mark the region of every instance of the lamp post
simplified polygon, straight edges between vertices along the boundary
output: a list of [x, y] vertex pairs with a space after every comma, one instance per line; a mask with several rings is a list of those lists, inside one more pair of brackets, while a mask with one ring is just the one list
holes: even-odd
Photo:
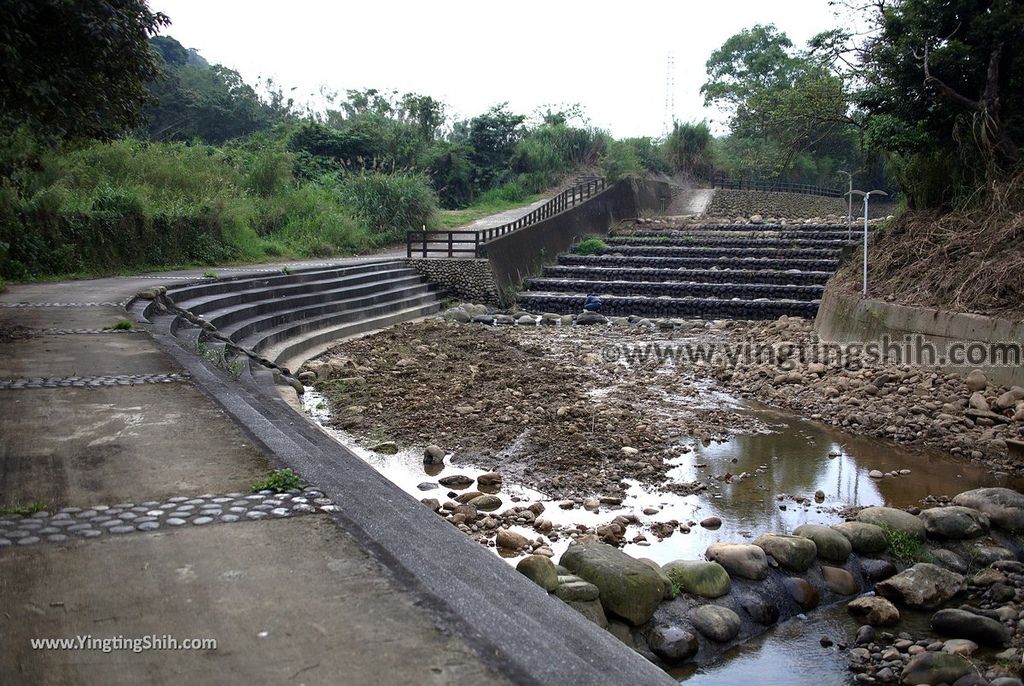
[[887, 196], [886, 192], [877, 189], [867, 192], [856, 190], [852, 190], [847, 194], [850, 198], [852, 206], [852, 196], [856, 195], [864, 197], [863, 252], [863, 281], [862, 296], [867, 298], [868, 262], [868, 221], [869, 199], [872, 195]]
[[846, 194], [848, 197], [848, 214], [847, 218], [848, 234], [848, 241], [851, 237], [852, 211], [852, 191], [853, 193], [852, 183], [853, 175], [860, 172], [853, 172], [853, 173], [843, 170], [838, 170], [838, 173], [846, 175], [848, 178], [848, 193]]

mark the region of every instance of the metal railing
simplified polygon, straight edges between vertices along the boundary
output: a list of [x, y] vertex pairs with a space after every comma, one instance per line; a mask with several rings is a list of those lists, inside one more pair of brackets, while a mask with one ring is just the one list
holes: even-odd
[[747, 179], [736, 179], [727, 177], [723, 175], [715, 175], [711, 180], [713, 188], [718, 188], [734, 190], [745, 190], [794, 193], [830, 197], [844, 197], [844, 191], [838, 188], [806, 184], [800, 184], [777, 180]]
[[606, 179], [599, 177], [593, 177], [568, 188], [528, 213], [510, 222], [494, 227], [479, 230], [421, 231], [411, 231], [407, 233], [407, 257], [411, 258], [415, 256], [424, 257], [441, 255], [451, 257], [472, 253], [475, 257], [480, 257], [483, 244], [496, 238], [547, 219], [590, 199], [607, 189]]

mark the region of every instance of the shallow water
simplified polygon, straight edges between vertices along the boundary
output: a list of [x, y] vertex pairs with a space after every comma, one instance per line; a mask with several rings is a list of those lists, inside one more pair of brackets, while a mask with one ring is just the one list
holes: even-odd
[[[698, 479], [710, 485], [707, 491], [691, 495], [657, 492], [632, 482], [621, 506], [591, 512], [580, 508], [564, 510], [540, 492], [517, 484], [504, 483], [498, 493], [508, 505], [541, 501], [546, 505], [544, 515], [557, 524], [593, 526], [606, 523], [619, 514], [634, 513], [641, 525], [629, 527], [627, 539], [644, 532], [650, 544], [627, 544], [623, 550], [633, 556], [650, 558], [662, 564], [675, 559], [698, 559], [714, 541], [741, 542], [767, 531], [787, 533], [806, 522], [831, 524], [841, 520], [838, 512], [842, 507], [875, 505], [910, 506], [929, 495], [951, 495], [980, 486], [1003, 485], [1022, 490], [1022, 480], [997, 480], [983, 468], [938, 452], [912, 449], [872, 438], [859, 436], [766, 407], [747, 404], [718, 394], [713, 400], [759, 419], [766, 431], [737, 435], [723, 442], [688, 442], [669, 474], [672, 480], [687, 483]], [[692, 667], [673, 671], [673, 675], [693, 685], [712, 686], [752, 683], [762, 686], [812, 682], [823, 686], [854, 683], [841, 653], [818, 643], [823, 635], [844, 641], [856, 631], [857, 625], [840, 606], [813, 612], [808, 619], [793, 619], [727, 653], [720, 661], [694, 671]], [[436, 484], [439, 478], [459, 473], [474, 477], [486, 470], [460, 465], [423, 466], [421, 449], [404, 450], [395, 455], [377, 455], [360, 446], [351, 435], [323, 426], [329, 415], [323, 396], [309, 388], [301, 399], [307, 412], [326, 431], [415, 498], [435, 497], [443, 502], [451, 489]], [[689, 534], [678, 532], [660, 542], [648, 529], [653, 522], [698, 521], [714, 514], [724, 522], [717, 531], [694, 526]], [[867, 475], [872, 469], [886, 472], [910, 468], [911, 475], [873, 479]], [[568, 537], [551, 544], [556, 560], [568, 545]], [[532, 529], [512, 527], [532, 540], [538, 536]], [[823, 503], [813, 502], [818, 489], [826, 493]], [[643, 515], [643, 508], [658, 507], [657, 515]], [[805, 496], [805, 504], [797, 504], [790, 496]], [[422, 491], [420, 484], [435, 486]]]

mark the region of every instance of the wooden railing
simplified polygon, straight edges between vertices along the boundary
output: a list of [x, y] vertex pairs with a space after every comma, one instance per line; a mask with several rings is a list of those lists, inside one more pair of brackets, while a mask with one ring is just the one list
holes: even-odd
[[844, 190], [837, 188], [806, 184], [800, 184], [777, 180], [743, 179], [734, 179], [721, 175], [717, 175], [712, 178], [712, 188], [777, 192], [784, 192], [832, 197], [844, 197]]
[[424, 231], [411, 231], [407, 233], [407, 257], [445, 256], [450, 257], [463, 256], [470, 253], [479, 258], [482, 245], [496, 238], [547, 219], [595, 196], [606, 189], [606, 179], [598, 177], [594, 177], [576, 184], [555, 196], [530, 212], [510, 222], [494, 227], [478, 230]]

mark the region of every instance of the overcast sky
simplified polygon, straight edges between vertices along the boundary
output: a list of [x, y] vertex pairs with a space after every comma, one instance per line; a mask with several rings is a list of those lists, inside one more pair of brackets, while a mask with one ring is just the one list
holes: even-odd
[[711, 52], [732, 34], [757, 23], [774, 23], [799, 46], [816, 33], [836, 25], [827, 0], [753, 0], [577, 2], [550, 0], [397, 2], [390, 0], [339, 2], [304, 0], [150, 0], [151, 7], [168, 15], [174, 23], [164, 31], [209, 60], [236, 69], [250, 83], [269, 76], [294, 94], [297, 100], [306, 101], [323, 86], [343, 93], [345, 89], [370, 87], [422, 93], [443, 99], [456, 116], [473, 116], [504, 100], [516, 111], [529, 114], [541, 105], [563, 103], [582, 103], [592, 124], [610, 130], [616, 137], [663, 134], [668, 54], [675, 58], [675, 117], [684, 120], [722, 120], [721, 114], [705, 111], [699, 89], [705, 78], [704, 64]]

